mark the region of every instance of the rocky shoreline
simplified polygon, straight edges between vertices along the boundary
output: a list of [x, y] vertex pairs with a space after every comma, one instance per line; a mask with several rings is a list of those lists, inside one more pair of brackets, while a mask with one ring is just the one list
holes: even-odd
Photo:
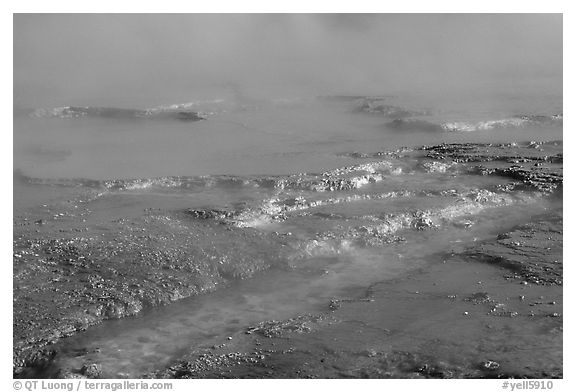
[[[471, 245], [466, 251], [442, 256], [444, 262], [399, 280], [376, 283], [366, 291], [350, 298], [336, 298], [327, 305], [324, 314], [301, 315], [289, 320], [263, 322], [224, 342], [215, 349], [189, 353], [169, 368], [145, 375], [151, 377], [514, 377], [561, 377], [562, 303], [562, 210], [558, 210], [503, 233], [495, 233], [493, 240]], [[13, 373], [15, 377], [33, 377], [42, 373], [59, 353], [53, 348], [56, 342], [106, 320], [135, 315], [147, 308], [166, 305], [180, 299], [214, 291], [238, 279], [247, 279], [271, 267], [286, 268], [292, 238], [282, 234], [227, 224], [215, 210], [147, 211], [144, 216], [86, 221], [88, 213], [78, 197], [52, 211], [50, 206], [14, 217], [13, 264], [14, 293]], [[547, 154], [546, 143], [533, 143], [498, 145], [476, 143], [426, 146], [414, 151], [424, 155], [429, 170], [447, 171], [453, 165], [465, 165], [468, 174], [501, 177], [512, 181], [504, 186], [541, 193], [562, 203], [562, 154]], [[473, 340], [463, 332], [471, 328], [489, 340], [502, 337], [507, 329], [514, 328], [518, 336], [543, 331], [544, 341], [560, 347], [560, 353], [551, 354], [550, 366], [534, 364], [530, 370], [514, 368], [512, 359], [488, 350], [483, 358], [465, 358], [465, 366], [439, 359], [455, 352], [433, 354], [434, 350], [422, 349], [409, 344], [389, 345], [397, 337], [392, 331], [411, 328], [413, 317], [426, 310], [431, 301], [438, 312], [447, 312], [445, 318], [432, 324], [420, 343], [425, 346], [442, 339], [447, 325], [458, 325], [451, 347], [473, 345]], [[58, 377], [99, 377], [98, 364], [87, 364], [81, 369], [63, 369]], [[353, 329], [359, 325], [367, 338], [350, 339], [349, 347], [333, 344], [332, 339], [358, 335]], [[492, 285], [493, 292], [471, 280], [468, 285], [450, 286], [475, 274], [482, 277], [479, 281]], [[389, 318], [401, 318], [405, 311], [404, 323], [382, 328]], [[316, 191], [344, 191], [341, 181]], [[362, 159], [383, 157], [384, 153], [356, 157]], [[413, 154], [413, 150], [401, 150], [393, 155]], [[375, 320], [366, 319], [367, 315], [377, 315]], [[359, 349], [367, 341], [376, 342]], [[415, 228], [426, 230], [431, 224]], [[406, 297], [411, 288], [416, 293]], [[482, 309], [478, 313], [465, 309]]]
[[[14, 375], [24, 375], [47, 366], [57, 353], [50, 347], [60, 339], [72, 335], [104, 320], [135, 315], [145, 308], [164, 305], [180, 299], [212, 291], [227, 284], [231, 279], [247, 278], [279, 261], [282, 255], [266, 252], [267, 244], [271, 239], [253, 229], [245, 230], [229, 228], [225, 239], [205, 224], [194, 229], [194, 222], [189, 222], [187, 227], [177, 226], [168, 216], [151, 214], [139, 220], [127, 222], [119, 221], [113, 233], [99, 233], [94, 229], [78, 233], [64, 221], [38, 222], [15, 233], [14, 246]], [[47, 225], [60, 225], [68, 232], [60, 238], [43, 238], [33, 228]], [[244, 258], [231, 260], [238, 249], [243, 249]]]

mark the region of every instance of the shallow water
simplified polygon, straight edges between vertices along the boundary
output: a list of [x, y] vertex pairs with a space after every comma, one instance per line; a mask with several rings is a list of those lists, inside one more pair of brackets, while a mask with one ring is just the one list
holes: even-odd
[[[244, 175], [271, 174], [288, 174], [300, 172], [317, 172], [348, 164], [349, 160], [334, 154], [353, 151], [370, 152], [394, 149], [401, 146], [412, 146], [445, 142], [501, 142], [537, 140], [557, 140], [562, 138], [562, 127], [546, 125], [515, 127], [474, 132], [441, 132], [399, 131], [388, 129], [383, 125], [391, 120], [376, 114], [353, 112], [357, 102], [335, 103], [307, 97], [287, 103], [274, 101], [251, 105], [234, 102], [214, 108], [206, 121], [191, 122], [128, 120], [98, 118], [16, 118], [14, 126], [14, 167], [34, 177], [53, 178], [147, 178], [160, 176], [233, 174]], [[477, 111], [459, 102], [450, 101], [429, 109], [430, 101], [419, 98], [389, 99], [391, 105], [403, 105], [415, 110], [424, 108], [431, 112], [419, 118], [436, 123], [498, 120], [517, 115], [554, 115], [562, 112], [561, 97], [512, 97], [476, 99]], [[491, 102], [489, 111], [478, 102]], [[449, 111], [442, 106], [452, 105]]]
[[[524, 142], [562, 139], [562, 123], [533, 123], [466, 132], [432, 132], [415, 129], [399, 131], [383, 125], [391, 120], [376, 113], [357, 113], [354, 104], [305, 99], [287, 104], [233, 105], [213, 111], [207, 120], [191, 123], [90, 118], [21, 118], [15, 120], [14, 189], [15, 222], [42, 222], [32, 235], [42, 238], [57, 238], [74, 229], [106, 242], [114, 239], [119, 223], [161, 236], [173, 226], [172, 242], [167, 241], [164, 246], [177, 248], [205, 223], [216, 238], [198, 246], [233, 247], [226, 242], [228, 226], [277, 236], [261, 251], [281, 255], [283, 262], [244, 281], [231, 280], [216, 292], [182, 300], [161, 308], [144, 310], [136, 317], [105, 322], [54, 345], [59, 352], [53, 366], [38, 376], [54, 376], [59, 368], [78, 370], [87, 362], [103, 363], [103, 377], [136, 377], [167, 365], [191, 348], [216, 345], [228, 336], [264, 320], [289, 318], [299, 314], [324, 310], [331, 298], [346, 298], [375, 282], [397, 278], [438, 260], [439, 255], [456, 252], [561, 205], [540, 192], [520, 189], [506, 190], [511, 178], [471, 175], [466, 165], [433, 163], [420, 152], [407, 149], [405, 154], [372, 154], [381, 151], [446, 142]], [[535, 111], [535, 101], [506, 99], [494, 110], [483, 109], [471, 114], [470, 107], [437, 108], [422, 116], [428, 122], [467, 121], [473, 124], [520, 115], [553, 115], [558, 105], [556, 97]], [[562, 152], [562, 143], [540, 145], [536, 154], [551, 156]], [[426, 108], [416, 100], [409, 102], [417, 109]], [[238, 257], [250, 256], [239, 249]], [[15, 238], [24, 234], [15, 229]]]
[[[220, 345], [227, 337], [265, 320], [281, 320], [305, 313], [325, 312], [331, 299], [357, 298], [371, 283], [401, 277], [408, 272], [436, 262], [442, 253], [461, 250], [464, 244], [489, 238], [494, 231], [507, 229], [526, 219], [526, 207], [515, 210], [507, 209], [506, 214], [500, 208], [485, 214], [474, 229], [463, 232], [455, 228], [432, 233], [409, 236], [406, 244], [397, 244], [382, 248], [360, 248], [343, 251], [326, 248], [309, 252], [289, 269], [275, 269], [259, 274], [252, 279], [234, 282], [212, 294], [181, 300], [171, 305], [146, 311], [139, 316], [106, 322], [58, 343], [54, 348], [59, 352], [52, 366], [35, 375], [40, 377], [53, 376], [62, 368], [77, 371], [86, 363], [100, 363], [103, 367], [103, 378], [125, 377], [134, 378], [166, 366], [189, 351]], [[545, 211], [540, 206], [529, 209], [534, 213]]]

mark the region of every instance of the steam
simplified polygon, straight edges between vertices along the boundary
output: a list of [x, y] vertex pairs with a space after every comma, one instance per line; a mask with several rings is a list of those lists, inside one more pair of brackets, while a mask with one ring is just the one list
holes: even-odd
[[164, 14], [160, 15], [56, 14], [16, 14], [14, 18], [14, 94], [16, 104], [31, 107], [71, 105], [149, 106], [220, 95], [233, 84], [252, 96], [276, 96], [336, 93], [367, 93], [382, 94], [394, 91], [432, 94], [523, 89], [562, 94], [562, 16], [558, 14], [430, 14], [336, 14], [258, 14]]

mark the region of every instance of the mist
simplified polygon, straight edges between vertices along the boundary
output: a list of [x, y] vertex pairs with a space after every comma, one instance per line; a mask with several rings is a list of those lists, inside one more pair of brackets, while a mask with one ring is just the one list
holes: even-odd
[[562, 15], [557, 14], [187, 14], [18, 14], [14, 16], [14, 96], [16, 104], [28, 107], [68, 105], [108, 105], [143, 106], [168, 103], [220, 94], [230, 85], [239, 86], [243, 92], [256, 96], [285, 96], [306, 94], [411, 92], [436, 95], [474, 91], [492, 92], [520, 89], [562, 94]]
[[535, 379], [563, 377], [563, 14], [18, 14], [14, 16], [14, 59], [12, 264], [13, 379], [83, 378], [88, 379], [260, 378]]

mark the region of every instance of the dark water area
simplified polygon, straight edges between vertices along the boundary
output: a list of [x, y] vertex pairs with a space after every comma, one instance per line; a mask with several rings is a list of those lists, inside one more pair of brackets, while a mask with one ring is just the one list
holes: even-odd
[[[41, 109], [19, 113], [14, 122], [14, 201], [15, 375], [39, 377], [80, 376], [86, 364], [97, 363], [103, 378], [136, 377], [166, 368], [191, 351], [223, 346], [257, 323], [323, 312], [334, 299], [355, 297], [376, 282], [391, 282], [439, 263], [446, 255], [457, 254], [541, 216], [562, 212], [562, 98], [558, 96], [502, 96], [458, 102], [409, 96], [349, 96], [256, 100], [211, 100], [164, 106], [127, 112], [74, 108]], [[148, 117], [147, 113], [195, 113], [203, 120], [184, 121], [176, 115]], [[364, 320], [372, 310], [360, 308], [341, 317]], [[402, 303], [384, 310], [401, 313]], [[366, 338], [359, 337], [348, 344], [363, 345]], [[329, 332], [341, 337], [347, 330]]]

